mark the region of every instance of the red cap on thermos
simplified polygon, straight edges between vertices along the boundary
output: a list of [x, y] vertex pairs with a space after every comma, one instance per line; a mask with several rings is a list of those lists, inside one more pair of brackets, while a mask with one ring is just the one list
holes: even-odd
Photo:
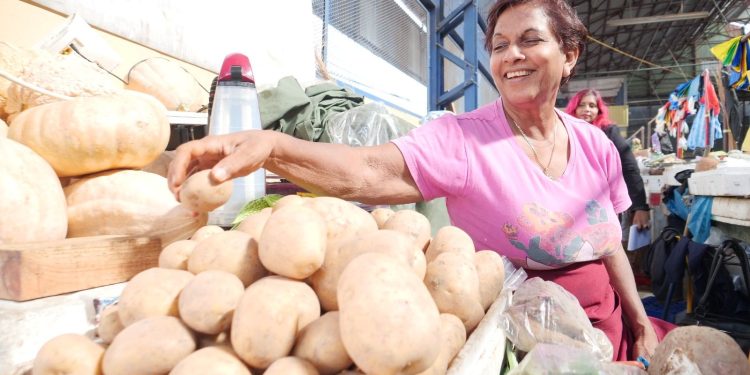
[[220, 72], [218, 76], [218, 81], [237, 81], [255, 83], [253, 72], [248, 57], [239, 53], [233, 53], [228, 55], [227, 55], [223, 62]]

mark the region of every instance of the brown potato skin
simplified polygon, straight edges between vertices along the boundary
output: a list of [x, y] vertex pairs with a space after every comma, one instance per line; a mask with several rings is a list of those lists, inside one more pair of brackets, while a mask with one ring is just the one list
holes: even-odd
[[311, 322], [320, 317], [320, 306], [313, 289], [303, 282], [278, 276], [269, 276], [255, 282], [246, 289], [235, 310], [230, 337], [232, 345], [238, 355], [245, 363], [254, 368], [266, 368], [278, 359], [289, 355], [292, 349], [298, 332]]
[[473, 242], [469, 235], [459, 228], [454, 226], [446, 226], [439, 229], [434, 238], [430, 243], [425, 253], [426, 258], [428, 263], [432, 262], [438, 256], [445, 252], [458, 252], [472, 258], [475, 251], [475, 248]]
[[307, 278], [320, 268], [323, 263], [326, 251], [327, 231], [326, 223], [316, 211], [300, 204], [295, 205], [289, 205], [273, 212], [266, 223], [259, 240], [258, 253], [263, 266], [273, 273], [290, 278], [300, 280]]
[[457, 252], [444, 252], [428, 264], [424, 282], [441, 313], [447, 313], [455, 315], [463, 321], [467, 332], [470, 333], [478, 324], [484, 316], [484, 311], [482, 307], [479, 289], [479, 280], [473, 258]]
[[275, 361], [264, 373], [264, 375], [319, 375], [319, 373], [313, 365], [308, 361], [304, 359], [295, 357], [285, 357]]
[[128, 326], [117, 336], [104, 354], [103, 363], [103, 372], [108, 375], [138, 375], [165, 374], [196, 349], [196, 343], [192, 333], [179, 319], [169, 316], [158, 316], [140, 320]]
[[411, 210], [401, 210], [395, 212], [385, 223], [382, 229], [390, 229], [402, 232], [410, 236], [416, 245], [418, 247], [424, 251], [427, 247], [430, 241], [431, 233], [431, 227], [428, 219], [421, 213]]
[[440, 314], [440, 352], [438, 357], [428, 369], [417, 375], [445, 375], [451, 362], [465, 344], [467, 335], [462, 321], [456, 316], [449, 314]]
[[125, 287], [120, 297], [118, 304], [119, 308], [118, 315], [122, 324], [126, 327], [141, 319], [156, 316], [178, 316], [178, 296], [186, 284], [195, 276], [187, 271], [158, 268], [152, 268], [141, 272], [132, 278]]
[[210, 169], [206, 169], [195, 173], [189, 176], [179, 190], [179, 201], [185, 206], [197, 212], [210, 212], [227, 202], [231, 196], [232, 192], [232, 181], [230, 180], [218, 184], [214, 182], [210, 176]]
[[493, 250], [482, 250], [474, 253], [474, 262], [479, 280], [479, 287], [482, 306], [485, 312], [496, 299], [502, 290], [504, 285], [505, 271], [504, 264], [501, 256]]
[[190, 239], [195, 241], [199, 241], [205, 238], [212, 236], [212, 235], [224, 232], [224, 229], [219, 226], [215, 225], [206, 225], [197, 229], [193, 234]]
[[241, 360], [237, 358], [231, 347], [225, 346], [212, 346], [197, 350], [181, 360], [169, 373], [169, 375], [202, 375], [211, 374], [234, 375], [252, 375], [250, 371]]
[[180, 316], [184, 323], [197, 332], [211, 335], [218, 334], [229, 329], [235, 308], [244, 291], [244, 286], [237, 276], [228, 272], [216, 270], [209, 270], [196, 275], [184, 288], [180, 294], [178, 303]]
[[163, 248], [159, 256], [158, 265], [161, 268], [183, 270], [187, 270], [187, 262], [190, 255], [198, 242], [194, 240], [179, 240], [170, 244]]
[[322, 375], [329, 375], [336, 374], [350, 367], [353, 362], [347, 353], [341, 338], [339, 324], [339, 311], [330, 311], [306, 326], [299, 334], [294, 348], [292, 354], [296, 357], [304, 359], [310, 362], [317, 370]]
[[376, 252], [388, 254], [404, 262], [404, 264], [411, 268], [420, 279], [424, 278], [426, 267], [424, 255], [407, 234], [393, 230], [380, 230], [359, 235], [342, 242], [338, 245], [327, 248], [323, 265], [309, 279], [325, 311], [338, 310], [337, 289], [339, 277], [351, 260], [362, 254], [369, 252]]
[[262, 210], [247, 217], [237, 226], [236, 230], [249, 234], [257, 241], [259, 240], [266, 223], [268, 219], [273, 211], [272, 207], [267, 207]]
[[65, 334], [56, 337], [50, 340], [41, 347], [33, 363], [32, 375], [49, 375], [66, 374], [97, 375], [102, 374], [102, 368], [101, 363], [104, 352], [104, 348], [97, 344], [87, 337], [76, 334]]
[[265, 276], [267, 272], [261, 263], [258, 254], [258, 242], [247, 233], [231, 230], [216, 234], [200, 241], [196, 246], [188, 259], [188, 271], [197, 274], [209, 270], [219, 270], [228, 272], [237, 276], [246, 287], [255, 281]]
[[386, 254], [370, 252], [359, 256], [350, 262], [339, 279], [338, 292], [341, 338], [347, 351], [356, 365], [366, 373], [383, 374], [415, 374], [425, 370], [434, 362], [440, 351], [439, 337], [440, 331], [439, 311], [422, 281], [406, 265]]

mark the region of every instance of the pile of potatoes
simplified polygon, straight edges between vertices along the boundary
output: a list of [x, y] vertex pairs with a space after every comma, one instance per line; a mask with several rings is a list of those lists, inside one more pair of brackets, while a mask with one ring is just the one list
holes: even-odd
[[275, 205], [245, 219], [235, 230], [225, 231], [217, 226], [205, 226], [195, 232], [190, 239], [173, 242], [162, 250], [158, 267], [142, 271], [127, 284], [117, 304], [102, 311], [98, 331], [101, 344], [79, 335], [69, 334], [52, 339], [41, 348], [33, 364], [33, 374], [75, 373], [80, 374], [260, 374], [443, 374], [502, 288], [505, 267], [499, 254], [488, 250], [476, 252], [469, 236], [456, 227], [442, 227], [432, 239], [428, 219], [415, 211], [395, 211], [379, 208], [370, 213], [346, 201], [329, 197], [303, 198], [295, 195], [282, 198]]

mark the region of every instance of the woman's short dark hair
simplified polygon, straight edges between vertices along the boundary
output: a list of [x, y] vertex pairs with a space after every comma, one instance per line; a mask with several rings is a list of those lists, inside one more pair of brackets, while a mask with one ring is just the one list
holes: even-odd
[[[487, 51], [491, 53], [492, 47], [492, 39], [495, 27], [500, 15], [506, 11], [509, 7], [529, 3], [534, 3], [540, 6], [550, 20], [550, 28], [564, 52], [570, 52], [577, 48], [580, 56], [584, 54], [586, 38], [589, 32], [578, 17], [576, 11], [570, 6], [566, 0], [498, 0], [489, 10], [487, 20], [487, 28], [485, 38], [485, 47]], [[574, 74], [575, 66], [569, 76], [562, 79], [561, 85], [565, 84]]]

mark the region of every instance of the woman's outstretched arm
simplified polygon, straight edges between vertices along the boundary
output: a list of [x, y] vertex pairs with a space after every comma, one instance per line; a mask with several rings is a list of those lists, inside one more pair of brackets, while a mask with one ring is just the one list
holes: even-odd
[[188, 175], [194, 171], [211, 168], [211, 176], [218, 182], [246, 175], [260, 168], [264, 168], [285, 178], [313, 193], [373, 204], [397, 204], [421, 201], [422, 197], [398, 148], [392, 143], [369, 147], [353, 147], [345, 145], [311, 142], [298, 139], [285, 134], [268, 130], [253, 130], [218, 136], [211, 136], [184, 144], [178, 147], [175, 157], [169, 168], [168, 179], [170, 188], [176, 195]]

